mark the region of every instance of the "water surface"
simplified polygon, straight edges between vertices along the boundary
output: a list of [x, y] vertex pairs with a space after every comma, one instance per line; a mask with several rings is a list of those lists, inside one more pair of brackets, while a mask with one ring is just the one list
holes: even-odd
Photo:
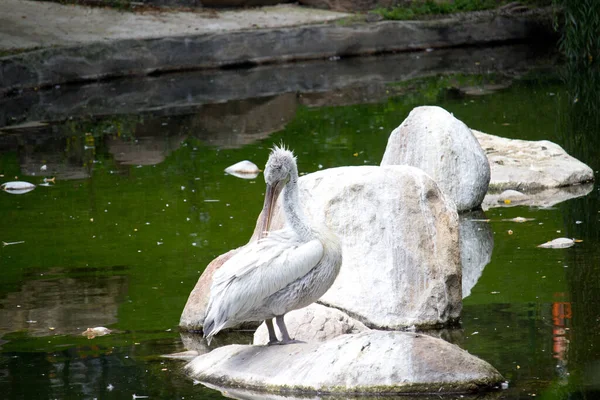
[[[0, 181], [23, 180], [38, 184], [46, 177], [56, 177], [56, 182], [23, 195], [0, 194], [0, 241], [13, 243], [0, 248], [0, 389], [6, 399], [63, 398], [132, 398], [133, 394], [161, 398], [222, 398], [220, 393], [195, 384], [180, 371], [181, 363], [161, 359], [158, 355], [185, 350], [176, 326], [187, 297], [206, 265], [216, 256], [247, 242], [262, 204], [263, 179], [242, 180], [225, 174], [224, 168], [245, 158], [263, 166], [271, 146], [282, 141], [295, 150], [302, 174], [344, 165], [379, 165], [390, 132], [401, 123], [413, 107], [426, 104], [440, 105], [475, 129], [505, 137], [554, 140], [596, 170], [600, 168], [597, 150], [598, 116], [574, 100], [574, 86], [555, 73], [520, 73], [508, 77], [497, 72], [457, 73], [450, 68], [446, 72], [430, 71], [415, 80], [403, 75], [396, 83], [368, 77], [356, 84], [322, 90], [264, 90], [259, 97], [223, 98], [213, 102], [163, 109], [153, 104], [128, 114], [116, 104], [91, 104], [87, 95], [74, 102], [73, 115], [44, 108], [42, 115], [24, 109], [5, 115], [4, 125], [14, 125], [0, 134]], [[597, 186], [590, 194], [545, 209], [522, 207], [494, 208], [486, 212], [494, 244], [492, 258], [464, 303], [461, 328], [451, 336], [461, 347], [493, 364], [509, 382], [509, 389], [500, 393], [501, 398], [593, 399], [600, 395], [600, 206]], [[571, 237], [583, 240], [572, 248], [558, 250], [540, 249], [535, 246], [557, 237]], [[114, 333], [89, 340], [80, 333], [93, 326], [107, 326]], [[64, 88], [71, 98], [99, 87]], [[175, 86], [190, 74], [167, 76]], [[505, 220], [519, 216], [535, 219], [521, 224]], [[16, 122], [30, 122], [29, 128], [13, 128]], [[47, 124], [31, 124], [40, 119], [54, 121]], [[126, 85], [128, 80], [105, 85]], [[368, 79], [376, 83], [376, 94]]]

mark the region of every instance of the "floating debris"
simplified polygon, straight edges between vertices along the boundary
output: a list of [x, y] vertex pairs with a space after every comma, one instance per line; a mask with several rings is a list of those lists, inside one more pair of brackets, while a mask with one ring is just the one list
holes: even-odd
[[226, 173], [239, 178], [246, 179], [255, 179], [261, 171], [255, 164], [248, 160], [244, 160], [228, 167], [225, 170]]
[[528, 221], [532, 221], [536, 219], [532, 218], [516, 217], [515, 217], [516, 218], [508, 219], [503, 219], [503, 221], [508, 221], [520, 223], [526, 222]]
[[19, 181], [13, 181], [11, 182], [7, 182], [1, 185], [0, 186], [2, 190], [12, 194], [23, 194], [32, 191], [37, 186], [29, 182]]
[[578, 239], [564, 238], [558, 238], [553, 240], [537, 246], [537, 247], [542, 248], [551, 248], [555, 249], [564, 248], [568, 248], [572, 246], [576, 243], [582, 242], [583, 241]]
[[42, 171], [46, 171], [47, 169], [47, 164], [46, 166], [45, 164], [41, 166], [40, 169]]
[[132, 397], [134, 400], [136, 399], [149, 398], [149, 396], [139, 395], [133, 394]]
[[508, 235], [512, 235], [513, 233], [513, 231], [511, 230], [509, 230], [507, 231]]
[[19, 244], [25, 243], [25, 241], [6, 242], [3, 241], [2, 244], [4, 246], [14, 245]]
[[87, 330], [82, 333], [82, 336], [86, 336], [89, 338], [87, 339], [92, 339], [98, 336], [102, 336], [110, 334], [112, 332], [110, 329], [103, 327], [96, 327], [94, 328], [87, 328]]
[[111, 391], [115, 388], [114, 387], [113, 385], [109, 383], [107, 387], [105, 388], [109, 391]]
[[55, 179], [57, 178], [53, 177], [51, 178], [44, 178], [43, 181], [45, 183], [53, 183], [53, 184], [55, 183]]

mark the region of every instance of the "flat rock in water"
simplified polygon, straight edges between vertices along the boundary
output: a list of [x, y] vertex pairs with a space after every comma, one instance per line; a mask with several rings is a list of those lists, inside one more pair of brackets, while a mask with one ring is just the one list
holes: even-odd
[[517, 190], [522, 192], [537, 191], [544, 189], [562, 187], [591, 181], [595, 178], [592, 169], [580, 161], [572, 157], [560, 146], [552, 142], [544, 140], [540, 141], [530, 141], [504, 138], [472, 130], [475, 136], [485, 151], [488, 158], [491, 169], [490, 191], [501, 191], [509, 189]]
[[492, 387], [503, 381], [503, 377], [490, 364], [443, 340], [426, 335], [406, 332], [370, 331], [357, 334], [345, 335], [320, 343], [293, 344], [282, 346], [260, 346], [232, 345], [218, 348], [207, 354], [199, 356], [186, 365], [185, 369], [194, 379], [226, 389], [230, 387], [272, 393], [305, 394], [329, 393], [342, 395], [424, 393], [466, 393]]
[[[357, 333], [370, 330], [364, 324], [350, 317], [342, 311], [314, 303], [307, 307], [289, 312], [285, 316], [286, 325], [288, 329], [290, 336], [295, 339], [307, 342], [322, 342], [344, 334]], [[253, 343], [256, 345], [263, 345], [268, 343], [268, 332], [265, 324], [263, 322], [254, 334], [254, 339]]]
[[407, 118], [391, 134], [382, 160], [381, 165], [409, 165], [422, 169], [432, 177], [444, 192], [454, 201], [459, 212], [474, 209], [480, 206], [488, 189], [490, 178], [490, 166], [483, 150], [471, 131], [464, 123], [442, 108], [435, 106], [421, 106], [412, 110]]

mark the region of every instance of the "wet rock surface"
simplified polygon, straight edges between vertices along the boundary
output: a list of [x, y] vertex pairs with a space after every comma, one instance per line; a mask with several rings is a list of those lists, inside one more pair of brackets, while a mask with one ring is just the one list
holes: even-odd
[[293, 344], [284, 346], [254, 346], [232, 345], [216, 349], [191, 361], [185, 368], [187, 373], [200, 381], [226, 388], [233, 387], [273, 393], [310, 394], [324, 393], [341, 394], [462, 393], [473, 392], [499, 384], [504, 379], [491, 365], [450, 343], [427, 335], [404, 332], [367, 331], [359, 334], [345, 335], [320, 343]]
[[400, 126], [391, 133], [381, 162], [381, 166], [390, 165], [409, 165], [422, 169], [432, 177], [440, 187], [454, 202], [459, 212], [473, 209], [479, 207], [487, 191], [490, 178], [490, 168], [486, 156], [478, 142], [466, 125], [442, 108], [434, 106], [424, 106], [414, 108]]

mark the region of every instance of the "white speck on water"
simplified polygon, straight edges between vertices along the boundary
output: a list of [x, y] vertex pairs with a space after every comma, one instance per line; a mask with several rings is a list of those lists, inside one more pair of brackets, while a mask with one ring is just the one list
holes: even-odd
[[185, 190], [185, 186], [181, 186], [181, 190]]
[[218, 202], [221, 200], [215, 199], [206, 199], [203, 201], [209, 203], [214, 202]]
[[470, 335], [476, 335], [480, 333], [477, 331], [474, 332]]
[[158, 241], [157, 240], [157, 245], [162, 245], [163, 243], [164, 242]]
[[186, 217], [186, 221], [188, 221], [189, 223], [190, 219], [189, 217], [188, 217]]
[[192, 246], [197, 246], [197, 244], [198, 243], [194, 242], [193, 241]]
[[320, 163], [318, 166], [319, 169], [322, 169], [323, 167], [322, 163], [321, 165]]
[[574, 223], [578, 224], [582, 224], [583, 222], [579, 220], [578, 220]]
[[114, 387], [113, 385], [109, 383], [109, 385], [105, 388], [109, 391], [111, 391], [115, 388]]
[[144, 224], [149, 225], [150, 225], [150, 222], [147, 222]]
[[139, 250], [138, 249], [138, 253], [141, 253], [143, 251]]

